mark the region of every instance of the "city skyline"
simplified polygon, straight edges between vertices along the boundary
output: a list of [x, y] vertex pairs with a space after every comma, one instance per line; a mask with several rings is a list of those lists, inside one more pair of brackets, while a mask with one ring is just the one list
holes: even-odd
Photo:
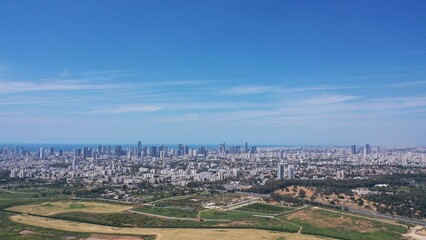
[[259, 145], [361, 145], [368, 143], [375, 145], [425, 145], [426, 123], [426, 30], [423, 26], [426, 21], [426, 3], [422, 1], [362, 2], [349, 2], [329, 1], [329, 5], [309, 0], [305, 6], [291, 2], [271, 1], [269, 5], [250, 1], [237, 1], [224, 4], [192, 1], [160, 3], [150, 2], [129, 2], [127, 6], [109, 0], [98, 4], [82, 1], [77, 4], [68, 2], [42, 4], [35, 2], [4, 1], [0, 4], [0, 39], [0, 143], [126, 143], [148, 138], [150, 142], [216, 144], [222, 142], [239, 143], [242, 147], [245, 141]]

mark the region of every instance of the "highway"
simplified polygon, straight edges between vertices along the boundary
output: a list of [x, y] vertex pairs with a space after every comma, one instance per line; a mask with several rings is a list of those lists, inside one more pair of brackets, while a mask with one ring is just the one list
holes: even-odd
[[395, 220], [411, 224], [417, 225], [426, 226], [426, 221], [424, 221], [416, 219], [411, 219], [398, 216], [393, 216], [380, 213], [370, 212], [372, 211], [361, 210], [352, 208], [348, 208], [350, 212], [356, 213], [373, 217], [379, 217], [392, 220]]

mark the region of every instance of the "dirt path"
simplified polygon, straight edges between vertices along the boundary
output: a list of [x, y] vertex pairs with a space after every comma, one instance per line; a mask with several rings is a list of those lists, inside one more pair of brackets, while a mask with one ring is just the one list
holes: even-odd
[[403, 234], [404, 237], [408, 237], [408, 239], [413, 240], [426, 240], [426, 236], [418, 234], [417, 231], [421, 230], [425, 227], [419, 226], [415, 226], [417, 227], [412, 228], [407, 232], [409, 233]]

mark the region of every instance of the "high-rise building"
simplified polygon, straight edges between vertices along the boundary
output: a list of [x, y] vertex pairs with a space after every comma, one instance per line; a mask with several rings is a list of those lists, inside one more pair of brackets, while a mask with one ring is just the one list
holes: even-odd
[[248, 148], [248, 144], [249, 143], [245, 142], [245, 153], [248, 153], [249, 149]]
[[371, 146], [368, 144], [366, 144], [364, 150], [364, 157], [369, 154], [371, 154]]
[[44, 158], [44, 150], [41, 146], [39, 152], [39, 158], [42, 159]]
[[285, 155], [284, 151], [282, 150], [280, 150], [279, 155], [279, 156], [280, 159], [284, 159]]
[[72, 170], [76, 170], [77, 166], [77, 160], [75, 156], [74, 157], [72, 163]]
[[336, 172], [336, 178], [339, 179], [345, 179], [346, 175], [344, 170], [340, 170]]
[[22, 169], [19, 173], [19, 178], [26, 178], [26, 173], [24, 169]]
[[367, 150], [367, 154], [371, 154], [371, 147], [368, 143], [367, 145], [366, 143], [365, 148]]
[[142, 146], [141, 141], [138, 141], [137, 150], [137, 157], [142, 157]]
[[277, 178], [280, 179], [284, 179], [285, 175], [284, 177], [285, 170], [285, 166], [284, 162], [280, 162], [277, 167]]
[[158, 147], [154, 146], [150, 146], [148, 150], [148, 155], [153, 157], [157, 157], [159, 153], [158, 151]]
[[293, 165], [289, 165], [288, 168], [288, 179], [293, 179], [295, 178], [295, 174], [294, 167]]
[[122, 149], [122, 147], [120, 146], [116, 146], [115, 149], [115, 155], [117, 156], [121, 156], [123, 154]]
[[81, 155], [81, 149], [74, 149], [74, 158], [79, 158]]
[[351, 148], [351, 154], [356, 154], [356, 145], [352, 145]]
[[12, 169], [14, 170], [11, 170], [10, 177], [12, 178], [16, 178], [18, 174], [16, 169]]

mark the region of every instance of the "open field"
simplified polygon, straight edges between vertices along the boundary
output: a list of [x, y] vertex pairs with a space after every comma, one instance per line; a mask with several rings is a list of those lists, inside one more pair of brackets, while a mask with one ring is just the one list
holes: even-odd
[[132, 208], [131, 206], [103, 203], [96, 202], [74, 201], [57, 201], [55, 202], [45, 202], [37, 204], [21, 205], [7, 208], [7, 210], [11, 211], [41, 215], [47, 216], [67, 212], [78, 212], [101, 213], [110, 213], [123, 211]]
[[337, 212], [314, 208], [304, 209], [281, 217], [282, 219], [301, 225], [303, 228], [302, 232], [317, 235], [327, 236], [346, 239], [352, 239], [356, 240], [361, 239], [401, 239], [402, 234], [406, 232], [406, 228], [397, 224], [389, 224], [361, 217], [351, 216]]
[[176, 229], [154, 228], [121, 228], [76, 222], [26, 215], [16, 215], [11, 216], [11, 220], [18, 223], [41, 227], [50, 228], [66, 231], [77, 232], [103, 233], [108, 234], [120, 234], [143, 235], [157, 235], [157, 240], [167, 240], [186, 239], [190, 240], [201, 239], [205, 240], [222, 239], [229, 239], [227, 240], [239, 239], [243, 236], [247, 240], [255, 239], [276, 240], [284, 239], [289, 240], [311, 240], [322, 239], [322, 238], [313, 236], [289, 233], [267, 231], [263, 230], [247, 229]]
[[236, 209], [234, 210], [246, 211], [251, 212], [260, 213], [277, 214], [289, 211], [294, 210], [294, 208], [287, 207], [275, 205], [260, 203], [255, 203], [248, 205]]
[[17, 213], [11, 213], [0, 211], [0, 239], [9, 240], [47, 240], [45, 239], [54, 240], [65, 240], [63, 239], [74, 237], [75, 239], [86, 238], [91, 235], [88, 233], [70, 232], [53, 229], [39, 227], [27, 225], [16, 223], [10, 220], [9, 217]]
[[147, 213], [159, 215], [171, 217], [175, 217], [192, 218], [197, 218], [197, 211], [180, 209], [167, 208], [159, 207], [153, 207], [147, 206], [149, 207], [131, 209], [135, 211]]

